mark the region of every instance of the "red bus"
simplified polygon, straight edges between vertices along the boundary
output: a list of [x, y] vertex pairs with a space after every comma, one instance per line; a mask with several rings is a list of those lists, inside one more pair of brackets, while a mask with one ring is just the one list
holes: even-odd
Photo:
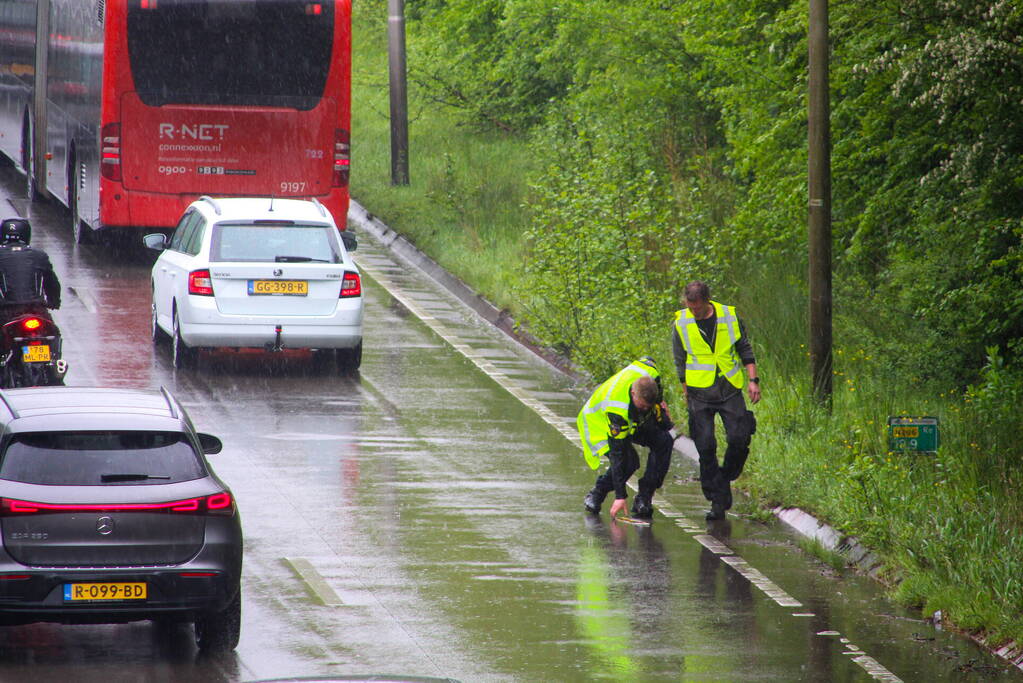
[[0, 0], [0, 92], [0, 150], [25, 172], [27, 191], [51, 196], [68, 207], [75, 241], [87, 241], [95, 230], [116, 226], [173, 228], [184, 208], [200, 195], [318, 198], [344, 229], [348, 207], [350, 100], [351, 0]]

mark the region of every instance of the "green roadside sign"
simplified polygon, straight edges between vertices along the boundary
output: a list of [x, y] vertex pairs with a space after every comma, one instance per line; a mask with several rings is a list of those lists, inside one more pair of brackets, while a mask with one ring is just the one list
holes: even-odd
[[937, 451], [939, 443], [939, 422], [937, 417], [924, 417], [894, 416], [888, 418], [889, 450], [894, 452], [898, 451], [921, 452], [933, 453]]

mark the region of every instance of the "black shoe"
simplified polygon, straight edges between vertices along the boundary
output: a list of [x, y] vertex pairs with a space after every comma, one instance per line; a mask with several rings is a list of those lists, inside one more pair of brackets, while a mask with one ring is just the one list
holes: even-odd
[[604, 496], [600, 496], [595, 490], [591, 490], [584, 498], [584, 506], [587, 511], [592, 514], [599, 514], [601, 506]]
[[725, 508], [721, 503], [713, 502], [710, 509], [706, 514], [704, 519], [711, 521], [721, 520], [725, 518]]
[[638, 519], [648, 519], [652, 518], [654, 509], [649, 499], [645, 496], [641, 495], [637, 495], [633, 503], [631, 510], [632, 516]]

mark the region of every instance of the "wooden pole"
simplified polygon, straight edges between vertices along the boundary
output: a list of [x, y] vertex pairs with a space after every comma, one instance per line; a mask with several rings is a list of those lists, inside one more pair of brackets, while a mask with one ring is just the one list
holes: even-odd
[[814, 398], [830, 410], [832, 395], [832, 279], [830, 141], [829, 58], [828, 33], [828, 0], [809, 0], [808, 147], [808, 177], [809, 199], [808, 203], [809, 291], [809, 344]]
[[391, 136], [391, 185], [409, 185], [407, 86], [406, 73], [406, 49], [404, 11], [404, 0], [388, 0], [389, 15], [388, 32], [390, 112]]

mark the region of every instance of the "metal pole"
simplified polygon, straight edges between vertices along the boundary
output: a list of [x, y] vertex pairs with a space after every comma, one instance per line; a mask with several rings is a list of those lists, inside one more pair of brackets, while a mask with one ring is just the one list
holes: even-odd
[[814, 398], [830, 411], [832, 395], [832, 287], [830, 141], [829, 63], [828, 40], [828, 0], [809, 0], [808, 145], [808, 177], [809, 199], [808, 205], [809, 291], [809, 342]]
[[406, 69], [406, 51], [404, 9], [404, 0], [388, 0], [389, 17], [388, 30], [390, 100], [391, 142], [391, 171], [392, 185], [409, 185], [407, 92]]

